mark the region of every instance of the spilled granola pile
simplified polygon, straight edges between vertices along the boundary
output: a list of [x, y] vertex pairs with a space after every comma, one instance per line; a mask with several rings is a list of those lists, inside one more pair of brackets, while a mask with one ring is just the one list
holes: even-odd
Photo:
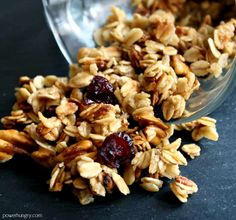
[[187, 202], [188, 196], [198, 191], [196, 183], [180, 175], [180, 166], [186, 166], [188, 163], [184, 155], [188, 155], [192, 159], [199, 156], [201, 149], [196, 143], [182, 145], [180, 137], [171, 143], [169, 139], [176, 130], [188, 130], [194, 141], [199, 141], [204, 137], [217, 142], [216, 120], [209, 117], [204, 117], [192, 122], [179, 125], [170, 124], [165, 121], [182, 117], [186, 112], [185, 108], [186, 102], [194, 92], [200, 88], [199, 77], [219, 77], [236, 53], [236, 34], [235, 3], [231, 1], [155, 0], [133, 0], [136, 11], [131, 19], [127, 19], [126, 15], [121, 9], [114, 7], [105, 25], [94, 32], [94, 39], [100, 47], [94, 48], [81, 48], [78, 53], [78, 63], [70, 67], [69, 77], [47, 76], [38, 76], [31, 78], [24, 76], [19, 79], [20, 85], [16, 90], [16, 100], [10, 115], [2, 118], [4, 130], [0, 130], [0, 162], [5, 162], [13, 158], [14, 154], [26, 154], [38, 163], [52, 171], [49, 183], [49, 190], [55, 192], [61, 191], [65, 185], [70, 186], [73, 192], [83, 205], [93, 202], [95, 197], [102, 196], [117, 190], [126, 195], [130, 193], [129, 186], [135, 183], [148, 191], [155, 192], [159, 191], [163, 184], [163, 176], [171, 180], [170, 188], [181, 202]]

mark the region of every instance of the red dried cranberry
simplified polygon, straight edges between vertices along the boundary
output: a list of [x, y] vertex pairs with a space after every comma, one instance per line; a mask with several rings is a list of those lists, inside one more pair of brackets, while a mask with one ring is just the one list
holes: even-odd
[[123, 164], [131, 160], [134, 156], [134, 151], [133, 142], [130, 136], [127, 134], [123, 132], [118, 132], [110, 135], [105, 139], [98, 153], [100, 159], [102, 163], [110, 167], [114, 168], [118, 168]]
[[97, 103], [116, 104], [117, 104], [117, 100], [114, 94], [114, 89], [112, 85], [106, 78], [99, 76], [95, 76], [87, 88], [86, 98], [85, 99], [85, 103], [86, 103], [90, 104], [94, 102]]

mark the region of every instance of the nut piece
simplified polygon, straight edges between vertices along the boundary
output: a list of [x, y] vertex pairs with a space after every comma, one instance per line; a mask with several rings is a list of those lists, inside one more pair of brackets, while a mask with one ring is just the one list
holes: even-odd
[[179, 55], [174, 55], [176, 56], [173, 56], [172, 60], [172, 64], [176, 74], [179, 75], [184, 75], [188, 74], [190, 70], [188, 66], [184, 63], [184, 59], [183, 57]]
[[49, 182], [49, 190], [55, 192], [61, 191], [63, 187], [63, 183], [65, 179], [65, 171], [64, 173], [65, 167], [63, 162], [61, 163], [56, 165], [52, 172], [50, 181]]
[[41, 165], [48, 168], [54, 167], [56, 164], [56, 162], [54, 154], [50, 150], [43, 148], [40, 147], [38, 151], [34, 151], [31, 155], [32, 159]]
[[8, 130], [0, 130], [0, 139], [4, 140], [12, 144], [16, 147], [20, 148], [27, 151], [27, 152], [31, 152], [37, 149], [34, 142], [25, 132], [22, 132], [12, 129]]
[[179, 200], [184, 203], [187, 202], [188, 196], [190, 194], [196, 193], [198, 191], [198, 187], [197, 186], [194, 182], [190, 180], [185, 177], [181, 176], [178, 176], [171, 184], [170, 182], [170, 187], [172, 191]]
[[85, 179], [81, 178], [82, 177], [77, 177], [73, 182], [73, 184], [74, 188], [78, 189], [82, 189], [82, 190], [87, 188], [88, 186], [86, 183]]
[[91, 141], [89, 140], [82, 140], [64, 149], [61, 153], [56, 156], [56, 160], [62, 162], [62, 161], [69, 162], [78, 156], [83, 155], [83, 154], [91, 152], [92, 147], [93, 145]]
[[4, 140], [0, 139], [0, 163], [2, 163], [6, 162], [11, 159], [13, 158], [14, 153], [13, 149], [13, 145], [10, 143]]
[[198, 145], [194, 144], [187, 144], [183, 145], [181, 149], [191, 157], [191, 159], [193, 159], [198, 156], [200, 156], [200, 153], [201, 149]]
[[4, 163], [12, 159], [13, 157], [14, 156], [3, 152], [0, 152], [0, 163]]

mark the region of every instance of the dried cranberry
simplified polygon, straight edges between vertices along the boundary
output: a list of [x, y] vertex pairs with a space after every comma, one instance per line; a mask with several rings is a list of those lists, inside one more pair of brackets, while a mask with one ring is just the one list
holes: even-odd
[[131, 160], [134, 156], [134, 151], [133, 142], [130, 136], [127, 134], [123, 132], [118, 132], [110, 135], [105, 139], [98, 153], [100, 159], [102, 163], [110, 167], [114, 168], [118, 168], [123, 164]]
[[91, 104], [92, 102], [99, 103], [113, 104], [117, 104], [117, 100], [114, 94], [114, 89], [112, 85], [106, 78], [99, 76], [95, 76], [87, 88], [86, 98], [85, 99], [85, 103]]

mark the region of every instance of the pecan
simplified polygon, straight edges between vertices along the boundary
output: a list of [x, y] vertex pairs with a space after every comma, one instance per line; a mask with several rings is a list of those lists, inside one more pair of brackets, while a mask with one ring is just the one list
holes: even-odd
[[51, 174], [51, 178], [49, 182], [49, 190], [52, 191], [57, 192], [61, 191], [63, 187], [63, 183], [65, 179], [65, 170], [64, 172], [65, 168], [63, 161], [62, 163], [57, 164], [54, 168]]
[[40, 149], [31, 153], [31, 155], [32, 159], [41, 165], [45, 167], [50, 167], [48, 168], [54, 167], [56, 163], [55, 159], [55, 155], [49, 150], [45, 148], [40, 148]]
[[111, 193], [113, 188], [114, 188], [114, 184], [115, 185], [113, 180], [112, 179], [112, 178], [109, 174], [105, 173], [103, 173], [103, 184], [105, 187], [107, 192]]
[[176, 74], [180, 75], [184, 75], [188, 74], [190, 70], [188, 66], [186, 66], [188, 65], [184, 63], [184, 58], [180, 55], [174, 55], [172, 58], [172, 65], [176, 73]]
[[73, 181], [73, 186], [77, 189], [86, 189], [88, 186], [85, 180], [86, 179], [80, 178], [82, 177], [78, 177], [74, 180]]
[[184, 185], [189, 186], [190, 186], [190, 187], [195, 185], [195, 183], [187, 178], [183, 176], [179, 176], [174, 180], [177, 182]]
[[136, 47], [132, 46], [131, 49], [128, 54], [129, 56], [130, 62], [131, 60], [131, 65], [132, 65], [136, 72], [137, 73], [141, 73], [142, 71], [142, 69], [140, 64], [140, 60], [142, 60], [143, 56], [142, 52], [136, 49]]
[[136, 115], [134, 116], [135, 120], [139, 121], [139, 122], [141, 126], [150, 125], [154, 125], [164, 130], [167, 130], [168, 129], [168, 125], [163, 122], [160, 118], [156, 118], [156, 117], [152, 115], [147, 113], [148, 112], [144, 112], [140, 114], [136, 116]]
[[67, 163], [71, 161], [78, 156], [82, 155], [83, 154], [87, 154], [85, 153], [91, 152], [93, 145], [91, 141], [87, 140], [83, 140], [76, 143], [64, 149], [61, 153], [57, 155], [55, 159], [58, 161], [62, 162], [63, 160], [66, 164]]
[[10, 155], [13, 155], [14, 153], [13, 144], [1, 139], [0, 140], [0, 152], [2, 152], [6, 153]]
[[80, 117], [82, 118], [90, 121], [93, 122], [95, 118], [97, 118], [107, 114], [107, 113], [113, 109], [112, 107], [113, 106], [109, 104], [105, 104], [101, 103], [102, 104], [93, 104], [89, 105], [87, 109], [80, 113]]
[[188, 196], [190, 194], [196, 193], [198, 190], [198, 188], [196, 184], [192, 181], [187, 178], [182, 176], [178, 176], [170, 185], [170, 187], [172, 191], [179, 200], [184, 203], [187, 202]]
[[0, 130], [0, 139], [1, 139], [12, 144], [13, 145], [17, 148], [24, 150], [27, 152], [32, 152], [38, 148], [35, 143], [25, 132], [22, 132], [12, 129], [8, 130]]
[[13, 158], [14, 152], [13, 145], [10, 143], [1, 139], [0, 140], [0, 163], [3, 163]]

